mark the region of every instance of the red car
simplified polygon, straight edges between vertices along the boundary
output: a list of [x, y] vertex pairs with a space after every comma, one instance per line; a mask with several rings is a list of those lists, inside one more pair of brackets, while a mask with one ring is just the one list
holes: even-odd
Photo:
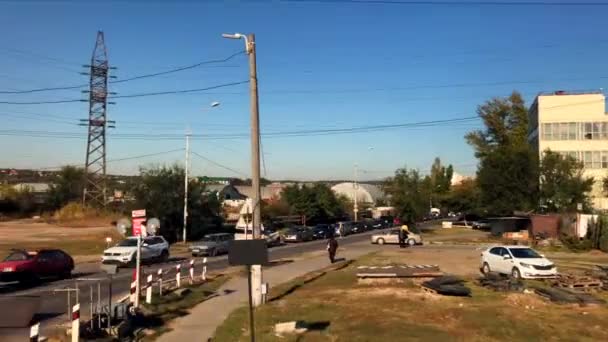
[[0, 263], [0, 282], [35, 282], [44, 278], [69, 278], [74, 267], [74, 262], [71, 256], [61, 250], [55, 249], [41, 249], [36, 251], [14, 250]]

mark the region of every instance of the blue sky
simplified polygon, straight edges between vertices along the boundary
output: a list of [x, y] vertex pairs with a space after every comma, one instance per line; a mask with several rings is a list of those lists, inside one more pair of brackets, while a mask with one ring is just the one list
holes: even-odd
[[[529, 102], [541, 90], [606, 88], [608, 73], [605, 61], [608, 54], [605, 19], [608, 7], [506, 6], [414, 6], [380, 4], [211, 1], [201, 4], [189, 0], [175, 3], [132, 1], [95, 2], [88, 1], [36, 2], [2, 2], [0, 18], [0, 90], [26, 89], [87, 83], [86, 76], [79, 75], [80, 64], [88, 64], [97, 30], [104, 30], [110, 60], [119, 79], [225, 57], [243, 48], [243, 42], [221, 39], [221, 32], [255, 32], [257, 40], [260, 109], [262, 132], [349, 127], [448, 119], [475, 115], [476, 105], [493, 96], [507, 96], [513, 89], [521, 91]], [[435, 156], [454, 165], [458, 173], [473, 174], [476, 160], [462, 136], [480, 125], [472, 122], [433, 127], [402, 129], [345, 135], [264, 138], [266, 177], [277, 179], [350, 179], [355, 162], [363, 171], [361, 178], [380, 178], [405, 165], [427, 170]], [[107, 115], [118, 127], [108, 136], [108, 160], [182, 148], [185, 141], [153, 139], [158, 134], [182, 134], [189, 124], [195, 134], [249, 133], [249, 109], [248, 84], [207, 92], [116, 100]], [[84, 163], [85, 140], [0, 136], [0, 167], [32, 168]], [[199, 88], [248, 79], [247, 57], [241, 55], [226, 63], [112, 86], [111, 90], [123, 95], [145, 92]], [[78, 103], [31, 105], [0, 105], [1, 130], [13, 129], [61, 132], [80, 132], [84, 138], [86, 129], [74, 124], [87, 116], [87, 103]], [[192, 141], [193, 152], [250, 175], [249, 139]], [[183, 161], [183, 152], [107, 164], [110, 173], [136, 173], [140, 165]], [[0, 95], [0, 101], [38, 101], [84, 98], [79, 89], [21, 95]], [[199, 175], [235, 175], [194, 156], [193, 173]], [[149, 134], [149, 140], [124, 140], [111, 134]], [[221, 101], [221, 106], [208, 111], [211, 101]]]

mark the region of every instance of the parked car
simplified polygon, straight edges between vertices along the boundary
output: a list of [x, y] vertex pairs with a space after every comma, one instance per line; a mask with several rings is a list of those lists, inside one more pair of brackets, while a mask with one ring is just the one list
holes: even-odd
[[480, 219], [476, 221], [475, 221], [471, 224], [472, 228], [478, 230], [491, 230], [490, 221], [486, 219]]
[[[371, 235], [371, 244], [377, 244], [381, 245], [386, 244], [399, 244], [399, 229], [392, 229], [387, 232]], [[411, 232], [408, 234], [408, 238], [405, 243], [411, 246], [422, 244], [423, 241], [421, 236], [419, 233]]]
[[465, 214], [467, 215], [462, 215], [457, 218], [452, 224], [454, 226], [469, 227], [473, 227], [473, 225], [477, 223], [481, 218], [480, 216], [473, 214]]
[[300, 242], [309, 241], [313, 240], [313, 232], [311, 228], [300, 226], [295, 226], [288, 229], [284, 236], [284, 242]]
[[[120, 266], [130, 266], [135, 265], [136, 261], [137, 243], [137, 237], [128, 237], [115, 246], [105, 250], [102, 257], [102, 263], [107, 264], [116, 264]], [[169, 243], [161, 236], [150, 236], [142, 239], [141, 258], [142, 262], [167, 261], [169, 257]]]
[[352, 234], [353, 234], [354, 222], [350, 221], [345, 221], [341, 222], [338, 222], [335, 229], [335, 234], [338, 236], [346, 236]]
[[481, 266], [484, 273], [493, 272], [510, 275], [514, 278], [534, 279], [535, 278], [552, 278], [557, 276], [557, 269], [554, 263], [532, 249], [524, 246], [494, 246], [481, 253]]
[[334, 233], [333, 229], [330, 225], [324, 224], [319, 224], [314, 227], [313, 232], [313, 239], [317, 240], [320, 239], [327, 239], [334, 235]]
[[215, 234], [209, 234], [205, 236], [200, 240], [191, 244], [189, 247], [191, 254], [196, 257], [200, 255], [211, 256], [215, 256], [219, 254], [228, 252], [228, 245], [231, 240], [234, 240], [234, 235], [226, 233], [219, 233]]
[[72, 270], [74, 269], [74, 262], [71, 256], [59, 249], [41, 249], [36, 251], [14, 250], [0, 263], [0, 282], [13, 282], [32, 283], [44, 278], [70, 278]]
[[380, 216], [379, 220], [383, 223], [383, 228], [390, 228], [395, 226], [394, 223], [394, 217], [389, 215], [383, 215], [385, 216]]
[[360, 233], [366, 231], [366, 227], [364, 222], [360, 221], [356, 222], [354, 222], [352, 226], [352, 233], [355, 234]]

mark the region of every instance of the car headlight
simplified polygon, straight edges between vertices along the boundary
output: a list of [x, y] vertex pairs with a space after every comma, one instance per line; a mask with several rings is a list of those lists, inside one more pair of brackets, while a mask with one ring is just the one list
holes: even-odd
[[532, 265], [527, 263], [521, 262], [520, 261], [520, 265], [523, 267], [530, 268], [532, 268]]

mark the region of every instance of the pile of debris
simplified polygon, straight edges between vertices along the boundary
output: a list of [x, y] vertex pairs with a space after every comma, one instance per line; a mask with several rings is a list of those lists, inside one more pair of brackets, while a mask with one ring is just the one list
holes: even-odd
[[445, 276], [441, 276], [428, 281], [422, 283], [422, 289], [428, 292], [444, 295], [453, 296], [471, 296], [471, 290], [464, 285], [464, 280], [458, 277], [454, 276], [447, 275]]
[[603, 287], [603, 283], [601, 280], [594, 277], [584, 276], [578, 276], [567, 274], [560, 274], [557, 278], [555, 284], [556, 286], [564, 288], [583, 290], [599, 289]]
[[414, 278], [435, 277], [442, 276], [443, 274], [437, 265], [388, 265], [384, 266], [357, 266], [357, 278]]
[[535, 293], [553, 302], [563, 304], [578, 304], [583, 305], [604, 304], [607, 302], [602, 299], [597, 298], [590, 294], [578, 292], [572, 289], [566, 288], [550, 287], [552, 288], [536, 288]]
[[524, 284], [520, 280], [511, 278], [494, 272], [489, 272], [491, 273], [484, 274], [484, 276], [478, 280], [480, 286], [492, 289], [492, 290], [504, 292], [523, 292], [525, 288]]

